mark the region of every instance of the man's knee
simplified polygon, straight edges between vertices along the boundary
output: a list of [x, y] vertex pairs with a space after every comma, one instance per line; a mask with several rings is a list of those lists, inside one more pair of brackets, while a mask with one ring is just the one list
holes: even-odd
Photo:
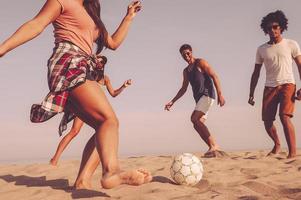
[[191, 116], [190, 119], [193, 124], [200, 123], [204, 123], [205, 121], [205, 117], [204, 119], [205, 114], [199, 111], [194, 111]]
[[192, 115], [190, 120], [191, 120], [192, 123], [195, 124], [199, 121], [199, 118], [197, 116], [193, 115]]
[[205, 122], [205, 118], [203, 118], [203, 115], [199, 115], [201, 116], [191, 116], [191, 121], [193, 124], [200, 123], [204, 123]]
[[274, 120], [265, 120], [264, 123], [264, 125], [266, 129], [270, 129], [273, 125]]
[[293, 116], [285, 114], [280, 114], [280, 119], [282, 123], [282, 124], [286, 124], [290, 122], [290, 118]]

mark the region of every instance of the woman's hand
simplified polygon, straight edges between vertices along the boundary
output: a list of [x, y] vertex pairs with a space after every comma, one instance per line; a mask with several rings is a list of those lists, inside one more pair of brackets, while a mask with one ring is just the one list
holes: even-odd
[[129, 27], [133, 20], [133, 19], [136, 15], [136, 13], [140, 11], [142, 7], [140, 1], [133, 1], [128, 7], [126, 16], [124, 17], [121, 23], [117, 29], [113, 34], [112, 36], [108, 36], [107, 41], [107, 47], [112, 50], [116, 50], [121, 44], [124, 40], [128, 32]]
[[133, 2], [128, 6], [127, 11], [127, 16], [131, 18], [133, 18], [137, 15], [135, 14], [140, 11], [142, 7], [141, 2], [139, 1], [135, 1]]
[[131, 85], [132, 84], [132, 80], [130, 79], [128, 79], [128, 80], [124, 82], [123, 87], [125, 87], [125, 88]]

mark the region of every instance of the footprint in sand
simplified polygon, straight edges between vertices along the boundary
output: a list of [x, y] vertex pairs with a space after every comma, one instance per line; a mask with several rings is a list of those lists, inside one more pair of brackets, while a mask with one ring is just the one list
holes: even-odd
[[288, 194], [301, 193], [301, 188], [284, 188], [286, 189], [281, 189], [281, 193]]
[[163, 190], [159, 188], [154, 188], [156, 189], [151, 189], [151, 190], [147, 192], [149, 193], [159, 193], [163, 191]]
[[298, 167], [300, 167], [301, 165], [301, 160], [298, 160], [295, 159], [285, 162], [285, 164], [292, 165]]
[[238, 156], [232, 156], [231, 159], [236, 160], [242, 157]]
[[301, 188], [280, 188], [280, 192], [282, 195], [288, 197], [286, 198], [295, 199], [301, 199]]
[[242, 196], [237, 199], [241, 200], [259, 200], [259, 197], [255, 196]]
[[278, 160], [283, 160], [287, 158], [284, 157], [274, 157]]
[[257, 168], [242, 168], [241, 167], [240, 172], [247, 175], [252, 175], [260, 173], [261, 170]]
[[269, 196], [276, 199], [279, 199], [281, 196], [277, 191], [276, 189], [270, 186], [259, 182], [254, 181], [250, 181], [242, 184], [244, 186], [255, 192], [256, 192], [264, 196]]
[[193, 187], [195, 187], [199, 189], [198, 193], [197, 191], [198, 195], [200, 193], [204, 193], [208, 191], [209, 191], [210, 187], [209, 181], [207, 180], [201, 180], [198, 184]]
[[249, 159], [253, 160], [257, 159], [257, 156], [253, 155], [255, 156], [250, 156], [243, 159]]
[[260, 170], [256, 168], [241, 168], [240, 171], [242, 174], [246, 175], [246, 179], [256, 179], [259, 177], [256, 175], [254, 175], [260, 173]]
[[247, 156], [251, 154], [251, 152], [245, 152], [244, 155]]

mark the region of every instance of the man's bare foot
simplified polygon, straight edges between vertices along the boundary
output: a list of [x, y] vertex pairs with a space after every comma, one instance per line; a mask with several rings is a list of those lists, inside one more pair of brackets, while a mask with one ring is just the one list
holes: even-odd
[[77, 180], [74, 185], [74, 189], [91, 189], [92, 188], [91, 184], [86, 181], [81, 180]]
[[52, 158], [49, 163], [54, 166], [57, 166], [57, 160], [56, 160]]
[[287, 157], [288, 159], [296, 157], [296, 153], [289, 153]]
[[281, 150], [280, 145], [274, 145], [273, 150], [272, 148], [271, 152], [268, 153], [267, 156], [272, 156], [278, 154], [280, 151]]
[[215, 158], [219, 157], [220, 158], [225, 157], [229, 157], [229, 155], [225, 152], [218, 149], [219, 150], [209, 150], [204, 154], [204, 158]]
[[205, 158], [211, 158], [216, 157], [216, 151], [214, 150], [208, 150], [204, 155]]
[[220, 147], [216, 144], [212, 145], [211, 145], [206, 153], [208, 152], [219, 151], [220, 149]]
[[150, 173], [146, 170], [142, 169], [137, 169], [139, 170], [122, 171], [118, 173], [112, 174], [105, 174], [102, 179], [101, 182], [102, 186], [106, 189], [110, 189], [117, 186], [121, 184], [136, 185], [134, 186], [142, 185], [142, 184], [150, 182], [152, 179], [152, 177]]

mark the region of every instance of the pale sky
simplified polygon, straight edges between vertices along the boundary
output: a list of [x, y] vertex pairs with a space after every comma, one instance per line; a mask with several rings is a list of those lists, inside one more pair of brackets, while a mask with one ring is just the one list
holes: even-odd
[[[283, 10], [289, 20], [288, 31], [284, 33], [284, 37], [296, 40], [299, 44], [301, 43], [300, 0], [254, 0], [250, 1], [234, 0], [142, 0], [143, 9], [136, 17], [130, 29], [128, 36], [120, 48], [115, 51], [106, 50], [102, 53], [109, 58], [106, 71], [114, 87], [119, 87], [127, 78], [132, 78], [133, 84], [116, 98], [109, 98], [120, 120], [120, 156], [176, 154], [182, 152], [205, 152], [207, 147], [194, 130], [190, 121], [190, 115], [195, 106], [190, 86], [187, 92], [172, 108], [171, 112], [164, 111], [164, 105], [174, 97], [182, 83], [182, 71], [186, 64], [177, 51], [184, 42], [192, 45], [195, 57], [205, 58], [219, 75], [226, 104], [222, 109], [215, 104], [209, 114], [207, 124], [213, 135], [224, 150], [251, 150], [272, 148], [272, 143], [265, 131], [261, 119], [261, 103], [265, 77], [265, 71], [263, 67], [255, 95], [256, 104], [254, 108], [247, 104], [251, 74], [254, 66], [256, 48], [269, 39], [260, 28], [260, 23], [263, 16], [278, 9]], [[12, 162], [28, 160], [48, 160], [53, 155], [60, 140], [57, 131], [62, 114], [42, 124], [32, 124], [29, 119], [30, 106], [34, 103], [40, 103], [48, 92], [47, 79], [47, 61], [52, 51], [54, 38], [52, 33], [53, 27], [49, 26], [40, 36], [9, 53], [0, 60], [1, 73], [0, 120], [0, 162]], [[45, 2], [44, 0], [11, 0], [1, 2], [0, 13], [0, 42], [10, 36], [20, 25], [34, 16]], [[102, 18], [109, 32], [113, 33], [125, 14], [129, 0], [102, 0]], [[80, 133], [67, 148], [62, 158], [80, 158], [84, 146], [93, 132], [86, 124]], [[301, 115], [300, 102], [297, 102], [294, 120], [298, 147], [301, 147]], [[287, 148], [279, 118], [276, 122], [283, 148]], [[295, 64], [294, 66], [297, 88], [301, 86]]]

